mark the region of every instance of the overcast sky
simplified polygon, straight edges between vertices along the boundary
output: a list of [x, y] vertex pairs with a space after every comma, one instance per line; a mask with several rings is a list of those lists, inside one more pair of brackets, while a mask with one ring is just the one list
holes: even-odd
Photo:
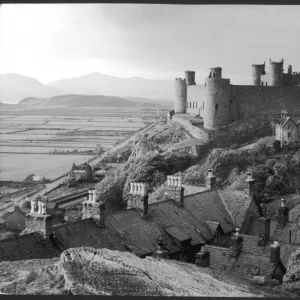
[[268, 67], [269, 57], [276, 62], [284, 58], [286, 71], [288, 64], [292, 64], [294, 70], [300, 71], [300, 6], [257, 6], [235, 5], [220, 6], [194, 5], [101, 4], [3, 4], [0, 9], [0, 73], [16, 73], [35, 78], [45, 83], [55, 80], [98, 72], [120, 77], [137, 77], [168, 79], [183, 76], [185, 70], [196, 70], [196, 82], [201, 84], [209, 72], [208, 68], [219, 66], [223, 67], [223, 76], [230, 79], [233, 84], [251, 84], [251, 64], [266, 62]]

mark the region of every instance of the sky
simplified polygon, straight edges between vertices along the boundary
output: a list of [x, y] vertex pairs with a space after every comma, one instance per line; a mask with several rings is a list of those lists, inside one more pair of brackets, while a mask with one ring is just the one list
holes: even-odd
[[251, 84], [251, 64], [266, 62], [268, 71], [268, 60], [279, 61], [284, 57], [284, 68], [291, 64], [294, 71], [300, 71], [299, 55], [300, 51], [300, 6], [283, 6], [215, 5], [171, 5], [137, 4], [1, 4], [0, 9], [0, 73], [15, 73], [35, 78], [45, 84], [55, 80], [80, 76], [96, 72], [119, 77], [141, 77], [153, 79], [165, 79], [172, 80], [176, 77], [183, 77], [185, 70], [196, 70], [196, 82], [202, 84], [211, 67], [223, 67], [223, 78], [230, 78], [232, 84]]

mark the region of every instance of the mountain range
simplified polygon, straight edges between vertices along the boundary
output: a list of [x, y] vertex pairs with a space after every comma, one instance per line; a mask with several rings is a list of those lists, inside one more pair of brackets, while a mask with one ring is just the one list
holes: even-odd
[[94, 73], [80, 77], [58, 80], [50, 83], [46, 85], [33, 78], [28, 77], [18, 74], [8, 73], [0, 75], [0, 102], [6, 103], [15, 104], [26, 98], [49, 98], [62, 95], [100, 95], [120, 97], [139, 102], [147, 102], [152, 101], [156, 103], [166, 102], [171, 103], [173, 96], [173, 82], [166, 80], [154, 80], [137, 77], [127, 78], [120, 78], [99, 73]]

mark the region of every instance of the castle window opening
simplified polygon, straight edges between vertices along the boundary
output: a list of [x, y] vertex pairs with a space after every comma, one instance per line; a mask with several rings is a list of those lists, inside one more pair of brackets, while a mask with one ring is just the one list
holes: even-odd
[[284, 144], [287, 144], [287, 141], [284, 141]]
[[193, 110], [195, 107], [195, 102], [193, 102]]
[[291, 137], [291, 132], [288, 132], [288, 137]]
[[205, 86], [206, 88], [206, 84], [205, 82]]
[[213, 78], [215, 78], [215, 73], [213, 73]]
[[196, 102], [196, 108], [198, 108], [198, 104], [197, 106], [198, 102]]
[[218, 110], [218, 104], [216, 104], [215, 107], [216, 110]]
[[266, 82], [266, 87], [268, 84], [268, 82]]
[[289, 243], [291, 243], [291, 240], [292, 234], [291, 230], [289, 230]]
[[204, 101], [203, 103], [203, 111], [204, 109]]

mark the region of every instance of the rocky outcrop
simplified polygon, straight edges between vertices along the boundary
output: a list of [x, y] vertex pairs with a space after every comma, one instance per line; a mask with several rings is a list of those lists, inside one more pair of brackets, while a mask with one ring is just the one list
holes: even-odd
[[255, 296], [248, 291], [237, 286], [233, 286], [217, 280], [212, 277], [208, 274], [201, 273], [195, 265], [168, 260], [158, 260], [148, 256], [146, 259], [141, 259], [131, 253], [115, 251], [111, 251], [106, 249], [97, 250], [87, 247], [66, 250], [61, 256], [61, 268], [64, 275], [65, 283], [65, 289], [69, 290], [72, 295], [99, 295], [162, 296], [237, 296], [242, 297]]

